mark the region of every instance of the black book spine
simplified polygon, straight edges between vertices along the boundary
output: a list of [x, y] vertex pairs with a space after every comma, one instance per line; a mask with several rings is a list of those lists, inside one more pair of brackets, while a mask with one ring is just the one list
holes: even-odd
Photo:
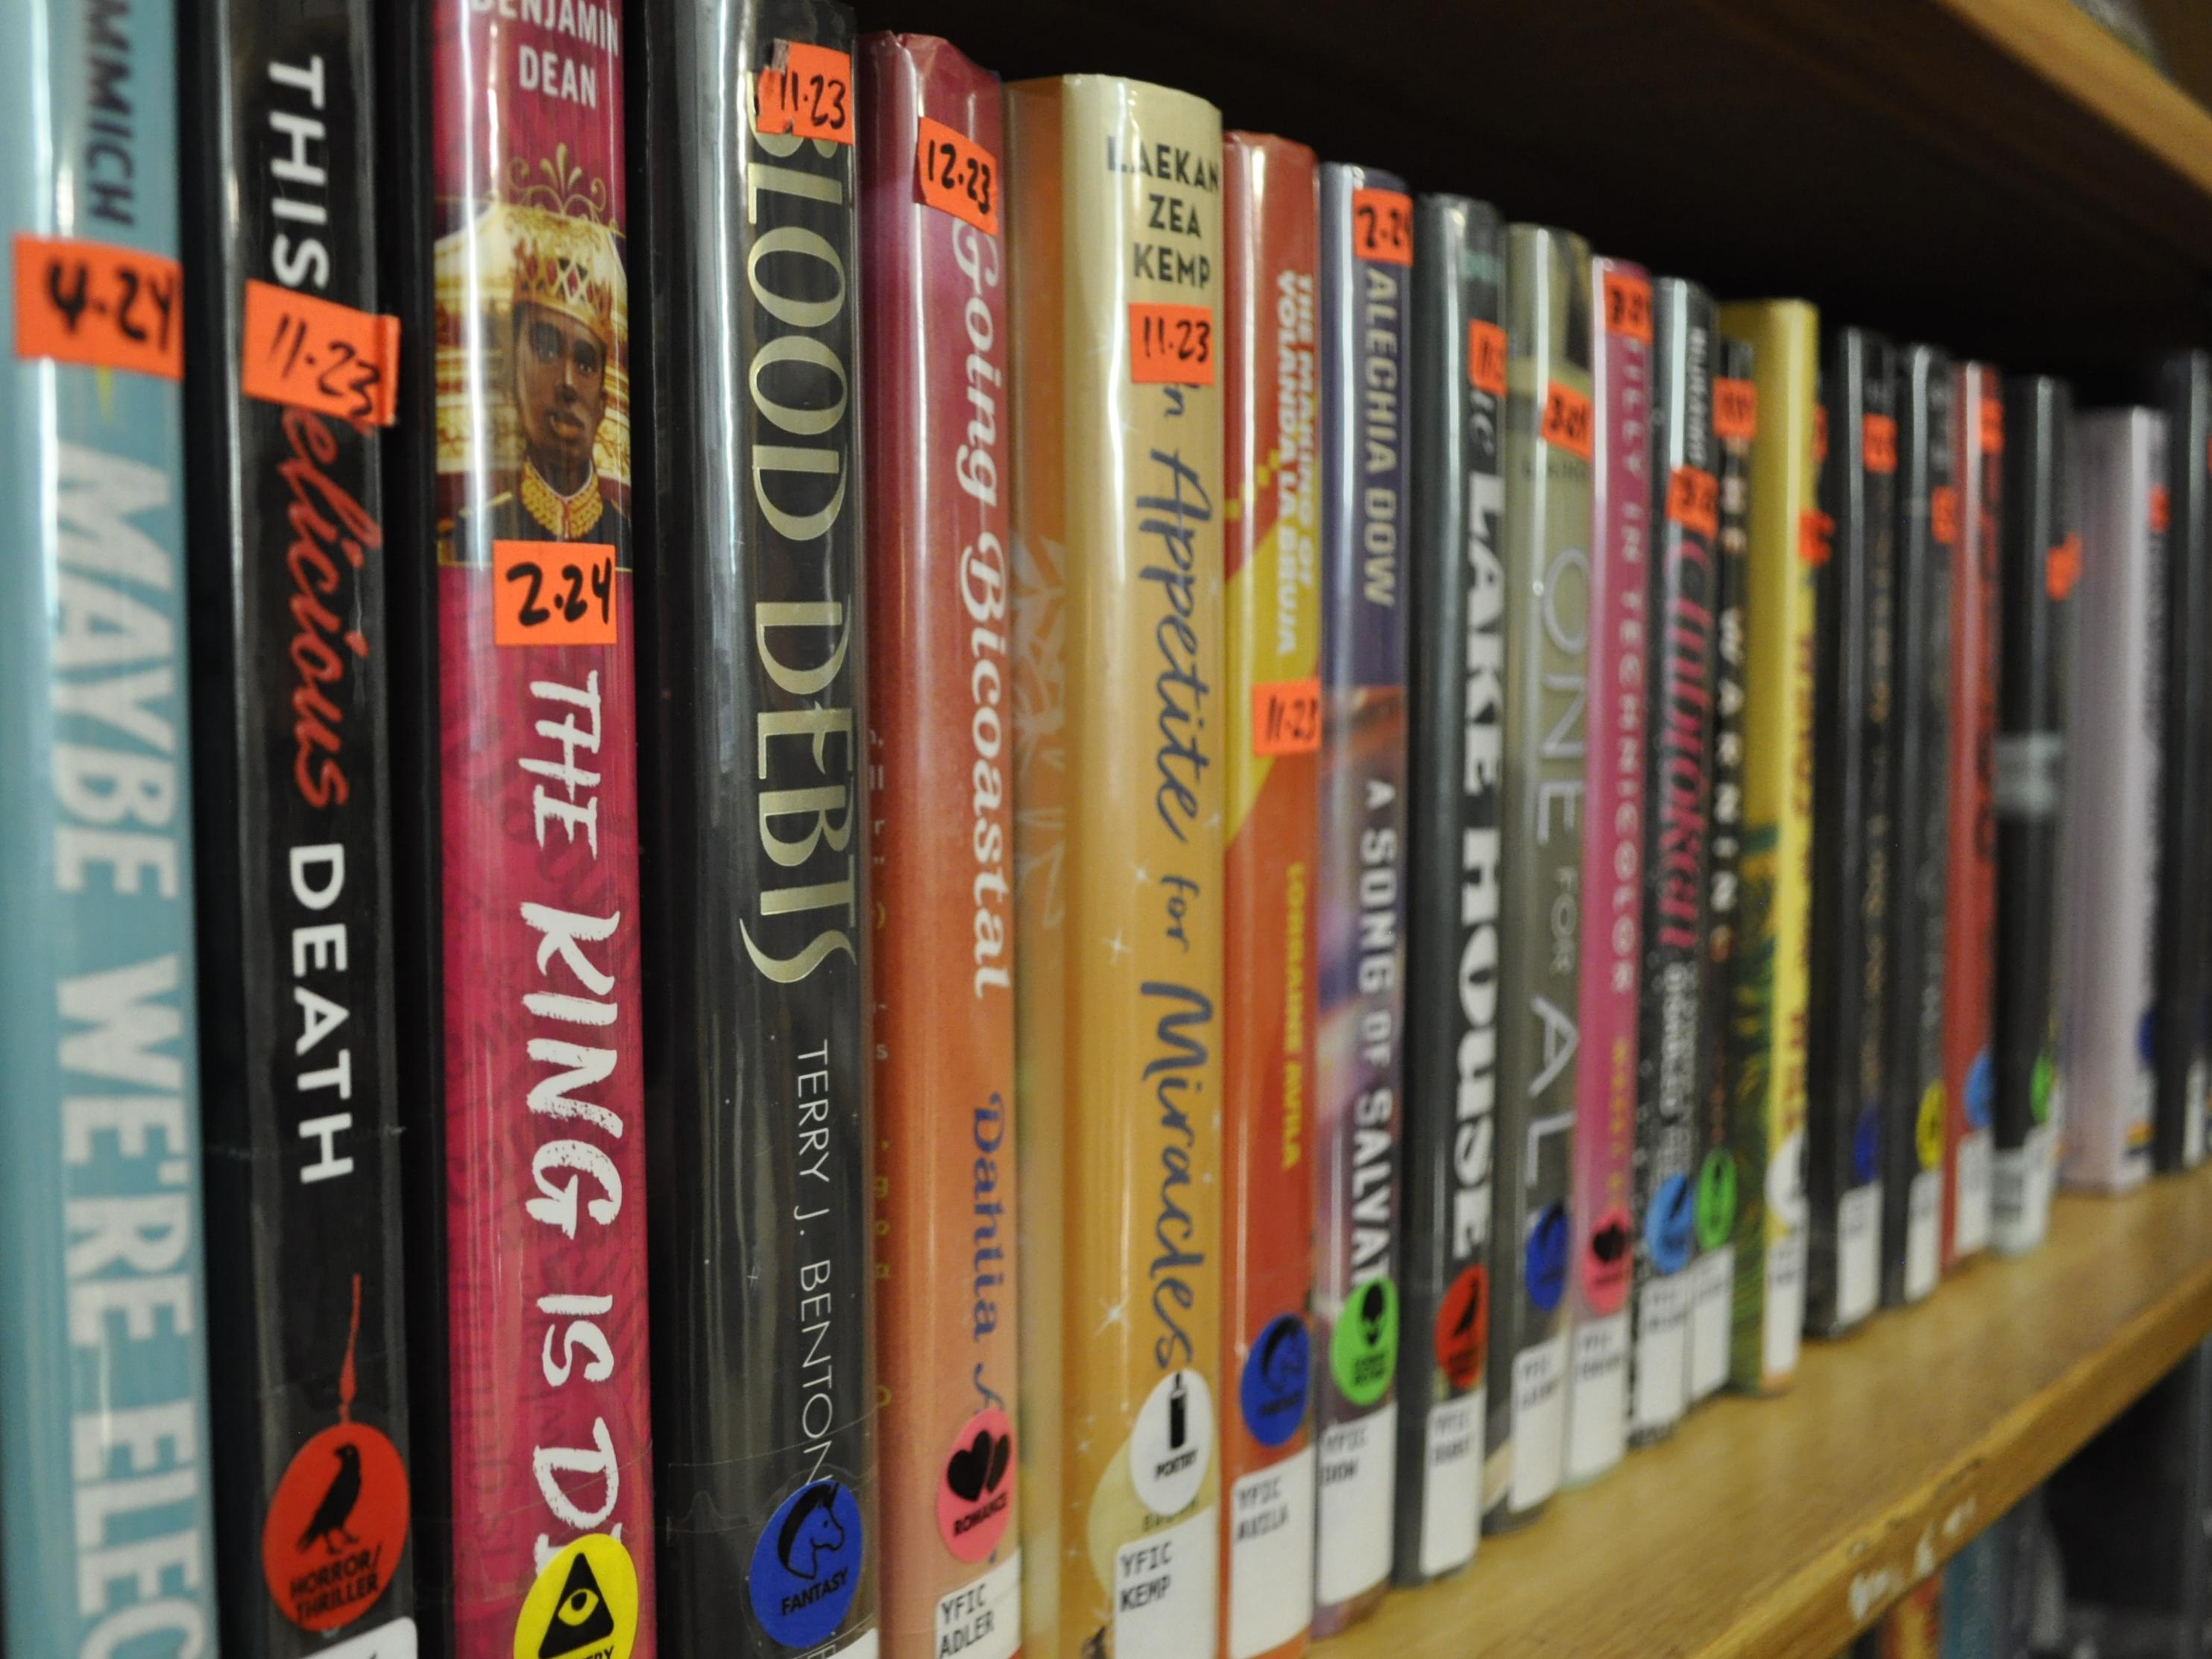
[[[853, 14], [824, 0], [673, 0], [642, 9], [630, 39], [631, 202], [641, 229], [640, 393], [641, 562], [641, 848], [645, 942], [654, 1421], [660, 1520], [659, 1617], [664, 1651], [688, 1655], [832, 1650], [872, 1638], [876, 1609], [867, 1117], [866, 836], [860, 756], [865, 628], [858, 574], [856, 168], [850, 107]], [[800, 101], [830, 137], [756, 126], [764, 70], [836, 82]]]
[[1948, 358], [1923, 344], [1901, 351], [1898, 376], [1898, 484], [1894, 559], [1897, 615], [1891, 754], [1891, 869], [1894, 887], [1889, 914], [1885, 1105], [1881, 1294], [1885, 1306], [1920, 1300], [1932, 1291], [1940, 1273], [1943, 1162], [1948, 1128], [1942, 1067], [1948, 793], [1951, 548], [1958, 535], [1958, 504], [1953, 490], [1953, 373]]
[[1464, 1565], [1474, 1553], [1480, 1514], [1498, 1026], [1504, 697], [1502, 430], [1504, 396], [1502, 222], [1485, 204], [1434, 195], [1417, 205], [1412, 380], [1413, 682], [1410, 774], [1404, 1229], [1394, 1577], [1401, 1584], [1422, 1584]]
[[210, 0], [183, 9], [182, 77], [200, 118], [185, 124], [190, 416], [187, 423], [198, 930], [213, 1449], [222, 1649], [241, 1656], [302, 1656], [378, 1630], [414, 1651], [406, 1285], [402, 1243], [392, 900], [385, 434], [371, 417], [398, 363], [362, 360], [343, 414], [250, 398], [241, 388], [250, 292], [292, 319], [319, 305], [382, 312], [374, 6], [367, 0]]
[[2004, 400], [2004, 514], [2000, 578], [2000, 699], [1994, 792], [1997, 822], [1995, 1148], [1992, 1187], [1992, 1237], [1997, 1249], [2014, 1255], [2039, 1243], [2046, 1228], [2052, 1178], [2056, 1067], [2053, 1019], [2060, 810], [2065, 787], [2065, 724], [2071, 593], [2080, 569], [2080, 544], [2071, 492], [2071, 398], [2063, 383], [2039, 375], [2008, 380]]
[[2153, 1150], [2156, 1169], [2166, 1172], [2194, 1166], [2204, 1156], [2207, 1078], [2212, 1075], [2212, 1013], [2207, 1010], [2209, 951], [2212, 951], [2212, 841], [2204, 829], [2212, 806], [2212, 356], [2196, 350], [2169, 358], [2161, 374], [2166, 427], [2167, 502], [2165, 681], [2154, 1054], [2156, 1088]]
[[1719, 481], [1716, 468], [1712, 400], [1716, 313], [1710, 295], [1678, 277], [1654, 281], [1653, 512], [1658, 544], [1650, 574], [1649, 721], [1644, 858], [1643, 979], [1632, 1212], [1636, 1218], [1630, 1424], [1632, 1442], [1644, 1443], [1669, 1432], [1686, 1407], [1691, 1261], [1698, 1244], [1697, 1169], [1713, 1030], [1706, 1018], [1710, 836], [1716, 670]]
[[1830, 556], [1819, 574], [1810, 1006], [1817, 1012], [1808, 1033], [1808, 1176], [1810, 1226], [1806, 1328], [1814, 1334], [1837, 1335], [1863, 1322], [1877, 1300], [1882, 1188], [1880, 1156], [1886, 970], [1893, 598], [1893, 553], [1896, 436], [1891, 348], [1878, 336], [1850, 327], [1833, 331], [1825, 344], [1822, 372], [1825, 449], [1820, 465], [1820, 507], [1832, 523]]

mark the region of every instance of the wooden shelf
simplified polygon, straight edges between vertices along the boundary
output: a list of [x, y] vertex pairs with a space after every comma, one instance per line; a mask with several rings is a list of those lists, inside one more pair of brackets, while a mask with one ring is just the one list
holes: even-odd
[[1376, 1617], [1318, 1650], [1326, 1659], [1480, 1659], [1480, 1656], [1573, 1655], [1577, 1659], [1657, 1659], [1661, 1656], [1824, 1658], [2039, 1483], [2212, 1330], [2212, 1169], [2118, 1200], [2061, 1198], [2046, 1245], [2029, 1258], [1977, 1261], [1919, 1308], [1883, 1316], [1853, 1339], [1808, 1346], [1796, 1387], [1776, 1400], [1725, 1398], [1700, 1408], [1668, 1442], [1638, 1452], [1592, 1488], [1565, 1493], [1525, 1533], [1485, 1540], [1474, 1567], [1445, 1584], [1391, 1595]]

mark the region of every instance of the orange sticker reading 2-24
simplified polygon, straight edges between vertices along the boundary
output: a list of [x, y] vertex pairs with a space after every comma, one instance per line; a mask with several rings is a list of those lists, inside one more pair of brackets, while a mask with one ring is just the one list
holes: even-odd
[[952, 215], [989, 235], [999, 233], [1000, 172], [997, 159], [989, 150], [952, 127], [926, 116], [920, 118], [916, 155], [919, 196], [925, 205]]
[[852, 145], [855, 142], [851, 57], [847, 52], [811, 44], [778, 40], [771, 63], [759, 73], [755, 131], [772, 137], [784, 134]]
[[495, 644], [501, 647], [543, 645], [608, 646], [617, 642], [615, 593], [616, 549], [607, 544], [498, 540], [494, 543]]
[[1352, 192], [1352, 220], [1353, 253], [1357, 258], [1411, 265], [1413, 258], [1413, 207], [1410, 197], [1401, 191], [1364, 187]]
[[395, 419], [399, 322], [394, 316], [370, 313], [259, 280], [249, 280], [246, 287], [240, 384], [246, 395], [357, 422], [391, 426]]
[[108, 243], [20, 234], [15, 238], [15, 349], [19, 359], [43, 358], [180, 380], [183, 375], [182, 269], [175, 259]]

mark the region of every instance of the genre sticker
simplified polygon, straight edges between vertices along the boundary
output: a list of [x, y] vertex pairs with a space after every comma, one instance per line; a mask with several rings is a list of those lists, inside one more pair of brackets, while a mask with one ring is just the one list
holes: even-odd
[[2031, 1114], [2034, 1122], [2039, 1125], [2047, 1122], [2051, 1115], [2051, 1105], [2056, 1081], [2055, 1066], [2049, 1052], [2038, 1054], [2033, 1071], [2030, 1094]]
[[1709, 1252], [1727, 1244], [1732, 1234], [1736, 1211], [1738, 1176], [1735, 1156], [1724, 1147], [1717, 1147], [1708, 1152], [1698, 1176], [1696, 1202], [1696, 1229], [1699, 1249]]
[[1966, 1088], [1966, 1112], [1969, 1126], [1977, 1131], [1990, 1127], [1992, 1116], [1995, 1085], [1994, 1059], [1990, 1050], [1985, 1048], [1977, 1054], [1969, 1068]]
[[1948, 1127], [1945, 1089], [1941, 1080], [1931, 1081], [1923, 1091], [1916, 1121], [1916, 1150], [1920, 1170], [1933, 1170], [1942, 1163]]
[[1652, 1267], [1661, 1275], [1671, 1275], [1686, 1265], [1696, 1243], [1697, 1190], [1689, 1177], [1680, 1174], [1668, 1176], [1660, 1184], [1645, 1218], [1644, 1242]]
[[1853, 1185], [1863, 1185], [1876, 1180], [1881, 1168], [1881, 1113], [1879, 1101], [1870, 1101], [1863, 1104], [1854, 1127], [1852, 1139]]
[[1568, 1271], [1570, 1228], [1565, 1204], [1554, 1202], [1532, 1218], [1524, 1249], [1524, 1280], [1528, 1299], [1538, 1310], [1547, 1313], [1556, 1309], [1564, 1295]]
[[629, 1659], [635, 1642], [639, 1613], [639, 1586], [635, 1565], [624, 1545], [609, 1534], [591, 1534], [577, 1539], [553, 1555], [535, 1579], [517, 1620], [513, 1659]]
[[756, 1543], [748, 1575], [748, 1589], [755, 1616], [769, 1638], [787, 1647], [810, 1648], [830, 1638], [842, 1622], [857, 1592], [863, 1559], [864, 1528], [857, 1498], [840, 1480], [826, 1479], [812, 1482], [788, 1496], [772, 1515]]
[[1602, 1316], [1617, 1311], [1626, 1301], [1632, 1262], [1634, 1235], [1633, 1219], [1625, 1205], [1614, 1204], [1601, 1212], [1589, 1233], [1583, 1261], [1583, 1291], [1592, 1309]]
[[1129, 1450], [1129, 1474], [1139, 1499], [1156, 1516], [1172, 1516], [1187, 1508], [1200, 1492], [1210, 1465], [1213, 1424], [1210, 1391], [1204, 1376], [1195, 1369], [1182, 1367], [1158, 1379], [1139, 1409], [1132, 1430]]
[[1287, 1443], [1305, 1419], [1311, 1369], [1310, 1337], [1304, 1320], [1297, 1312], [1286, 1312], [1275, 1316], [1263, 1328], [1247, 1355], [1239, 1382], [1239, 1403], [1248, 1432], [1262, 1446], [1272, 1448]]
[[1393, 1279], [1381, 1276], [1356, 1287], [1340, 1316], [1330, 1340], [1330, 1364], [1340, 1394], [1353, 1406], [1368, 1407], [1381, 1400], [1389, 1389], [1395, 1370], [1399, 1332], [1398, 1295]]
[[961, 1430], [945, 1462], [938, 1492], [937, 1516], [941, 1535], [953, 1555], [964, 1561], [978, 1562], [991, 1556], [1009, 1524], [1015, 1485], [1013, 1429], [1006, 1413], [996, 1407], [977, 1412]]
[[1486, 1267], [1479, 1261], [1464, 1267], [1452, 1280], [1440, 1303], [1434, 1333], [1436, 1363], [1455, 1392], [1469, 1391], [1482, 1378], [1489, 1321], [1489, 1289]]
[[306, 1630], [325, 1632], [344, 1628], [368, 1613], [398, 1570], [410, 1516], [409, 1482], [404, 1463], [389, 1437], [374, 1427], [348, 1420], [319, 1431], [295, 1455], [277, 1486], [264, 1519], [261, 1559], [270, 1594], [288, 1619]]

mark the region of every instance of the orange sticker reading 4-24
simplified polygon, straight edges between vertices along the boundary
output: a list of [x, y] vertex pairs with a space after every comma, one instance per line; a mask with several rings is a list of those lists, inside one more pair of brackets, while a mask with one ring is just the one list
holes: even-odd
[[1414, 258], [1411, 198], [1401, 191], [1370, 188], [1354, 190], [1352, 200], [1352, 244], [1355, 258], [1410, 265]]
[[1606, 331], [1620, 334], [1650, 344], [1653, 337], [1650, 283], [1646, 279], [1609, 270], [1603, 278], [1603, 301]]
[[1863, 418], [1863, 463], [1867, 471], [1884, 475], [1893, 473], [1897, 465], [1895, 420], [1893, 416], [1869, 412]]
[[1548, 383], [1539, 434], [1546, 441], [1565, 448], [1584, 460], [1590, 460], [1595, 452], [1591, 400], [1586, 396], [1556, 381]]
[[1206, 306], [1134, 301], [1128, 307], [1132, 382], [1142, 385], [1212, 386], [1216, 378], [1212, 313]]
[[1723, 377], [1713, 381], [1713, 421], [1716, 437], [1723, 441], [1750, 441], [1756, 438], [1758, 421], [1757, 388], [1754, 380]]
[[770, 64], [759, 72], [755, 131], [769, 136], [788, 135], [848, 144], [855, 143], [851, 58], [848, 53], [811, 44], [778, 40]]
[[920, 199], [926, 205], [952, 215], [989, 235], [999, 234], [1000, 172], [997, 159], [988, 149], [945, 124], [925, 116], [920, 118], [916, 153]]
[[615, 549], [607, 544], [497, 540], [494, 542], [495, 644], [500, 647], [545, 645], [607, 646], [616, 644]]
[[1675, 466], [1669, 476], [1666, 507], [1667, 519], [1710, 539], [1717, 534], [1717, 478], [1713, 472], [1687, 465]]
[[249, 280], [246, 289], [240, 368], [240, 389], [248, 396], [359, 422], [389, 426], [395, 421], [399, 325], [397, 317], [370, 313], [258, 280]]
[[1266, 757], [1310, 753], [1318, 750], [1321, 740], [1321, 693], [1318, 678], [1255, 684], [1253, 690], [1253, 754]]
[[1508, 338], [1504, 329], [1497, 324], [1473, 319], [1468, 322], [1468, 368], [1469, 382], [1477, 389], [1498, 398], [1506, 395]]
[[19, 359], [43, 358], [179, 380], [183, 379], [182, 271], [177, 260], [108, 243], [20, 234], [15, 239], [15, 350]]

